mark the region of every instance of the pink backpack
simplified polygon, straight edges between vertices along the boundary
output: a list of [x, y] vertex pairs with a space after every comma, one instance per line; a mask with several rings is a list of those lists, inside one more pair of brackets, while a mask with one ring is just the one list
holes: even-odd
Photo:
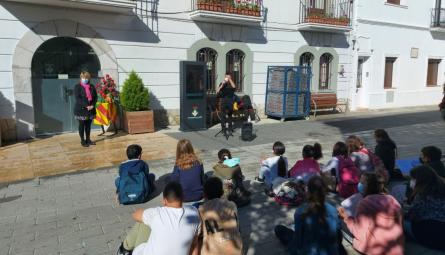
[[389, 175], [387, 170], [382, 160], [375, 154], [371, 151], [367, 149], [362, 149], [361, 152], [366, 153], [369, 157], [374, 168], [374, 172], [384, 178], [385, 182], [386, 183], [387, 183], [389, 179]]
[[337, 180], [338, 181], [337, 186], [337, 191], [342, 198], [347, 198], [354, 194], [358, 192], [357, 187], [360, 177], [359, 178], [360, 173], [359, 170], [351, 159], [352, 158], [346, 157], [338, 156], [339, 164], [339, 168]]

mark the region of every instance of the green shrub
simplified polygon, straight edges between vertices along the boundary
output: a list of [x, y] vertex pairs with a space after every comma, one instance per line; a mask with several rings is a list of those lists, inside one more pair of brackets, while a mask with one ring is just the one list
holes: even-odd
[[133, 70], [129, 75], [129, 77], [125, 80], [122, 91], [120, 95], [121, 104], [125, 111], [143, 111], [149, 109], [149, 104], [150, 98], [148, 89], [144, 87], [142, 80]]

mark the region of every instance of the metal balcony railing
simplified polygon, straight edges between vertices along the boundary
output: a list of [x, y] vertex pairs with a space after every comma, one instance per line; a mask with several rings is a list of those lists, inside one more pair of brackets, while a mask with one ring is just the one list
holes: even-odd
[[431, 27], [434, 28], [445, 28], [445, 9], [441, 8], [433, 8], [431, 12]]
[[192, 11], [207, 11], [223, 13], [240, 15], [256, 17], [262, 17], [262, 0], [192, 0]]
[[300, 0], [299, 19], [299, 24], [308, 23], [313, 23], [329, 25], [344, 26], [346, 27], [351, 25], [352, 5], [352, 0]]

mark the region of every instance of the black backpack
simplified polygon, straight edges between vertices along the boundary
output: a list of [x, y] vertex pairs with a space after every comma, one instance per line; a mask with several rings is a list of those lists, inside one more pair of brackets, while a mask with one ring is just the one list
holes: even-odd
[[254, 137], [253, 132], [253, 124], [250, 122], [245, 122], [242, 124], [241, 131], [241, 139], [244, 141], [252, 141]]

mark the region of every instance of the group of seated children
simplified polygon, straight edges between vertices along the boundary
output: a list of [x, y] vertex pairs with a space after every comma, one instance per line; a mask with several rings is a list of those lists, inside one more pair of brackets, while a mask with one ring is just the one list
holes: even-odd
[[[445, 226], [445, 167], [441, 161], [442, 153], [439, 148], [432, 146], [424, 147], [421, 151], [421, 164], [410, 171], [409, 184], [405, 185], [407, 199], [396, 200], [388, 190], [392, 180], [400, 177], [396, 169], [397, 147], [384, 130], [376, 130], [374, 134], [377, 143], [374, 152], [366, 148], [363, 140], [356, 136], [347, 137], [346, 142], [338, 142], [334, 145], [331, 158], [325, 166], [317, 162], [322, 156], [321, 144], [305, 145], [302, 151], [302, 158], [288, 172], [288, 162], [285, 156], [285, 145], [278, 141], [273, 144], [273, 156], [261, 161], [261, 166], [257, 180], [265, 184], [267, 193], [280, 204], [297, 206], [292, 227], [278, 225], [275, 229], [276, 236], [288, 249], [291, 254], [347, 254], [342, 245], [343, 236], [352, 242], [354, 248], [362, 254], [403, 254], [405, 237], [433, 249], [445, 250], [445, 236], [441, 233]], [[223, 149], [218, 152], [218, 161], [213, 168], [213, 177], [206, 177], [203, 165], [196, 155], [190, 141], [183, 139], [178, 142], [174, 169], [169, 184], [164, 188], [162, 206], [145, 210], [137, 210], [133, 215], [136, 223], [119, 249], [120, 254], [174, 254], [242, 254], [242, 247], [237, 212], [237, 208], [250, 202], [250, 192], [243, 187], [243, 177], [238, 158], [233, 158], [229, 150]], [[118, 197], [130, 204], [139, 199], [146, 199], [147, 195], [134, 199], [140, 192], [126, 176], [142, 174], [140, 178], [146, 177], [147, 194], [154, 190], [154, 176], [149, 173], [147, 164], [141, 160], [142, 149], [136, 145], [130, 145], [127, 150], [128, 160], [121, 165], [119, 172], [120, 176], [116, 181]], [[330, 191], [345, 199], [337, 209], [326, 201], [326, 194]], [[128, 186], [133, 188], [135, 194], [123, 190]], [[192, 207], [183, 203], [197, 201]]]
[[[396, 170], [397, 147], [385, 130], [378, 129], [374, 133], [377, 144], [374, 153], [365, 147], [364, 143], [358, 136], [349, 136], [345, 142], [338, 142], [334, 145], [332, 157], [325, 166], [320, 167], [318, 161], [322, 156], [320, 144], [306, 145], [303, 149], [303, 160], [298, 161], [287, 173], [286, 164], [279, 164], [279, 160], [284, 159], [284, 145], [277, 141], [281, 153], [274, 149], [274, 156], [262, 162], [257, 180], [261, 181], [264, 175], [264, 182], [277, 202], [281, 202], [278, 197], [290, 187], [297, 189], [298, 185], [290, 185], [290, 183], [305, 183], [307, 192], [304, 200], [295, 213], [295, 224], [294, 229], [278, 225], [274, 230], [278, 238], [288, 247], [291, 254], [343, 254], [343, 248], [339, 241], [344, 236], [353, 243], [353, 247], [362, 254], [404, 254], [405, 235], [412, 240], [430, 248], [445, 251], [445, 239], [440, 230], [445, 228], [445, 167], [441, 161], [442, 153], [439, 148], [432, 146], [423, 147], [420, 160], [423, 164], [412, 169], [409, 176], [410, 182], [407, 188], [407, 197], [402, 204], [393, 197], [388, 190], [390, 180], [399, 180], [401, 173]], [[337, 210], [324, 201], [325, 193], [330, 190], [338, 194], [341, 198], [345, 199]]]

